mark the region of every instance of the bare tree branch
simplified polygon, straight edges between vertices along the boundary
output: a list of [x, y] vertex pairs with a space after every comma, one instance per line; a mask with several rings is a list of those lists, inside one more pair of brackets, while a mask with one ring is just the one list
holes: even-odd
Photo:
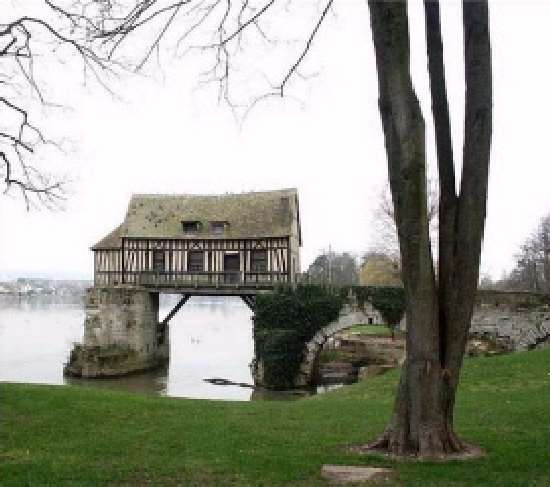
[[[143, 70], [155, 52], [160, 56], [162, 46], [170, 40], [176, 56], [185, 43], [188, 52], [195, 49], [212, 54], [212, 66], [202, 73], [202, 85], [216, 83], [218, 88], [218, 99], [230, 107], [237, 119], [244, 120], [249, 112], [261, 102], [272, 97], [288, 97], [287, 87], [293, 78], [307, 79], [300, 70], [335, 0], [319, 0], [311, 28], [302, 39], [289, 41], [280, 45], [289, 51], [288, 65], [280, 62], [276, 71], [263, 73], [259, 67], [258, 72], [265, 80], [256, 93], [243, 100], [237, 94], [242, 85], [243, 71], [254, 72], [254, 63], [240, 56], [248, 49], [270, 49], [280, 42], [279, 35], [273, 34], [270, 20], [277, 14], [292, 15], [292, 9], [304, 6], [289, 1], [282, 5], [274, 0], [43, 0], [43, 10], [27, 10], [20, 16], [0, 25], [0, 107], [11, 114], [6, 119], [15, 120], [13, 127], [0, 127], [0, 173], [6, 193], [15, 187], [21, 189], [28, 206], [31, 195], [40, 195], [39, 201], [50, 195], [55, 200], [63, 191], [63, 184], [50, 179], [35, 165], [38, 146], [51, 143], [30, 119], [30, 101], [25, 98], [24, 87], [30, 88], [34, 99], [46, 106], [50, 106], [43, 84], [35, 72], [35, 63], [44, 64], [46, 49], [53, 58], [59, 54], [79, 57], [85, 81], [89, 77], [114, 95], [105, 79], [117, 70], [132, 66], [134, 71]], [[208, 41], [191, 45], [191, 37]]]
[[[3, 123], [0, 129], [0, 179], [4, 185], [3, 194], [10, 194], [14, 188], [18, 189], [28, 209], [37, 205], [55, 208], [64, 199], [66, 179], [48, 175], [45, 169], [38, 166], [37, 152], [40, 147], [49, 145], [61, 151], [61, 145], [46, 137], [41, 128], [31, 121], [31, 114], [36, 108], [36, 102], [52, 109], [55, 105], [47, 101], [44, 91], [43, 80], [36, 77], [35, 62], [48, 66], [53, 64], [61, 48], [68, 48], [64, 53], [70, 58], [75, 54], [82, 64], [83, 74], [90, 73], [102, 86], [109, 89], [103, 79], [104, 73], [113, 73], [113, 67], [117, 64], [110, 61], [87, 41], [90, 30], [99, 32], [93, 21], [84, 15], [72, 14], [48, 0], [43, 0], [46, 8], [41, 14], [54, 13], [54, 18], [38, 16], [40, 9], [36, 11], [37, 15], [22, 15], [8, 22], [0, 23], [0, 69], [2, 76], [0, 83], [0, 107]], [[31, 88], [31, 97], [25, 92], [24, 87]]]
[[281, 83], [279, 88], [281, 97], [284, 95], [283, 91], [285, 86], [294, 73], [295, 73], [309, 51], [311, 47], [313, 40], [317, 33], [333, 3], [333, 0], [329, 0], [326, 5], [321, 15], [309, 37], [306, 43], [305, 47], [296, 61], [289, 70]]
[[[252, 28], [268, 44], [275, 43], [260, 24], [260, 20], [266, 19], [278, 3], [274, 0], [269, 0], [258, 6], [254, 5], [251, 0], [196, 0], [167, 1], [157, 0], [139, 0], [117, 19], [112, 13], [101, 19], [95, 21], [90, 29], [98, 40], [108, 47], [108, 58], [111, 59], [127, 40], [140, 29], [161, 19], [157, 32], [145, 48], [144, 54], [136, 64], [135, 71], [142, 70], [154, 51], [158, 51], [171, 30], [178, 29], [174, 21], [178, 14], [186, 26], [175, 43], [177, 53], [184, 42], [203, 27], [205, 31], [211, 30], [215, 36], [212, 42], [189, 46], [186, 52], [190, 50], [210, 51], [214, 54], [212, 67], [202, 73], [202, 86], [214, 83], [218, 83], [218, 99], [223, 100], [234, 112], [240, 108], [246, 114], [261, 101], [274, 96], [284, 97], [286, 87], [294, 76], [306, 78], [298, 72], [310, 49], [335, 0], [327, 0], [313, 24], [296, 59], [281, 73], [279, 82], [269, 84], [266, 91], [250, 99], [244, 104], [235, 102], [230, 84], [233, 71], [237, 69], [234, 57], [236, 52], [243, 49], [243, 35]], [[209, 23], [216, 11], [220, 16], [215, 25]], [[63, 14], [71, 19], [80, 19], [77, 15], [64, 11]], [[107, 21], [112, 27], [105, 29], [101, 29], [100, 23]], [[288, 2], [284, 9], [289, 10], [292, 2]], [[77, 4], [83, 5], [83, 0], [77, 0]]]

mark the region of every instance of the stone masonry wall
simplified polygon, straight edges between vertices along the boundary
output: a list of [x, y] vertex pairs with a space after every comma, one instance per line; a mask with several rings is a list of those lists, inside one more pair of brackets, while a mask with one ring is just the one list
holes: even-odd
[[472, 319], [470, 334], [472, 338], [489, 338], [503, 345], [510, 350], [525, 350], [545, 345], [550, 342], [550, 295], [538, 293], [518, 292], [486, 291], [479, 291]]
[[118, 286], [119, 287], [95, 287], [87, 290], [85, 327], [83, 343], [75, 345], [65, 371], [68, 375], [87, 377], [99, 377], [123, 375], [134, 372], [155, 368], [168, 360], [169, 346], [167, 329], [161, 337], [158, 332], [158, 313], [159, 303], [158, 293], [151, 293], [144, 289]]

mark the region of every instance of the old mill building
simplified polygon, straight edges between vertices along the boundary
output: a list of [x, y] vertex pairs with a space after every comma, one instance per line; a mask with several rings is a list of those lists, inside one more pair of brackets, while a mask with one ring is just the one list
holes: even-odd
[[271, 288], [278, 283], [294, 283], [300, 270], [300, 256], [299, 249], [302, 244], [297, 189], [215, 195], [157, 195], [137, 194], [131, 198], [124, 221], [94, 246], [94, 286], [136, 285], [163, 292], [181, 292], [191, 288], [197, 293], [212, 294], [239, 293], [238, 290]]
[[[283, 283], [294, 283], [300, 270], [299, 250], [301, 242], [298, 196], [295, 188], [286, 190], [217, 195], [136, 195], [131, 198], [124, 221], [94, 246], [94, 287], [87, 290], [85, 305], [86, 313], [83, 342], [74, 346], [64, 370], [66, 374], [87, 377], [115, 376], [151, 369], [165, 364], [169, 357], [169, 321], [192, 295], [239, 295], [249, 307], [254, 309], [256, 295]], [[159, 320], [159, 297], [161, 293], [181, 294], [179, 301], [163, 320]]]

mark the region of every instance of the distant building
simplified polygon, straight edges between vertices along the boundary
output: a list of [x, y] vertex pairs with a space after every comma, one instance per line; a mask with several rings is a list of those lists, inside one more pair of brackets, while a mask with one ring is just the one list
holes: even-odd
[[269, 287], [282, 282], [294, 282], [300, 270], [300, 248], [302, 243], [297, 189], [219, 195], [135, 195], [131, 198], [124, 222], [92, 247], [94, 254], [94, 285], [118, 285], [122, 284], [181, 287], [192, 286], [244, 286]]
[[0, 284], [0, 294], [10, 294], [12, 291], [12, 289], [4, 285]]

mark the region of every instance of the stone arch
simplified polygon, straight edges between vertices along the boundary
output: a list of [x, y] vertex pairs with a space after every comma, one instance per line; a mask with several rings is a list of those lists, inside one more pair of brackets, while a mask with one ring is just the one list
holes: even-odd
[[374, 323], [385, 323], [380, 313], [374, 308], [370, 302], [366, 302], [361, 308], [353, 304], [344, 306], [341, 311], [338, 320], [332, 322], [321, 329], [305, 344], [303, 357], [295, 382], [295, 387], [304, 387], [311, 384], [312, 379], [317, 358], [325, 343], [333, 336], [338, 333], [355, 325], [366, 325]]
[[543, 343], [550, 342], [550, 321], [545, 321], [540, 324], [531, 328], [524, 330], [520, 336], [517, 346], [518, 349], [532, 349]]

